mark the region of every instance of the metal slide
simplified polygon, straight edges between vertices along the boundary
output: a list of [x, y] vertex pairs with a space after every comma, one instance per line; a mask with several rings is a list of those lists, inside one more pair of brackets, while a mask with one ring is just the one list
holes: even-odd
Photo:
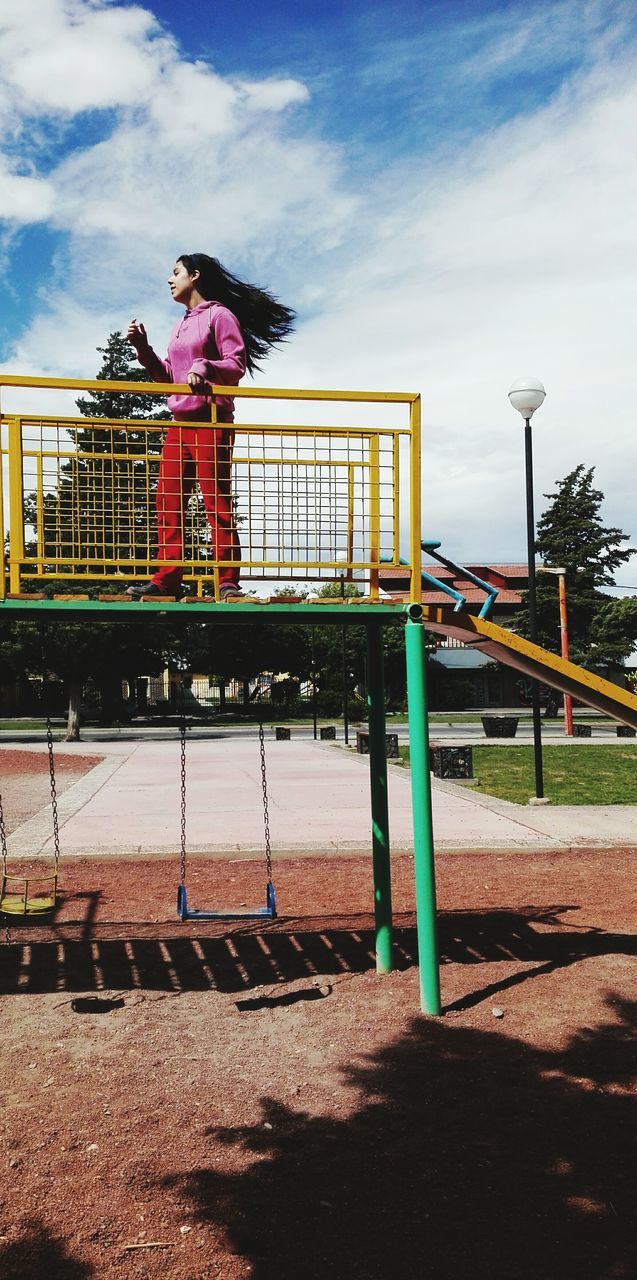
[[470, 647], [475, 647], [492, 658], [516, 669], [525, 675], [539, 680], [624, 724], [637, 729], [637, 697], [609, 681], [535, 645], [510, 631], [484, 618], [463, 612], [457, 613], [450, 607], [423, 606], [423, 621], [427, 629], [437, 635], [452, 637]]

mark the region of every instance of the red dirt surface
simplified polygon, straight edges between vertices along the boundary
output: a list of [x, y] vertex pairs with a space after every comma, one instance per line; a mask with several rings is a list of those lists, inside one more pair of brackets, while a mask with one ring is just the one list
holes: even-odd
[[[88, 1277], [254, 1280], [423, 1280], [613, 1280], [636, 1275], [634, 1197], [635, 848], [570, 854], [448, 854], [438, 858], [443, 1018], [420, 1016], [411, 858], [394, 859], [396, 972], [381, 979], [375, 975], [371, 869], [367, 858], [297, 858], [274, 863], [280, 916], [275, 922], [179, 924], [173, 907], [179, 867], [169, 861], [64, 863], [61, 905], [53, 923], [12, 929], [12, 943], [0, 949], [3, 1108], [0, 1123], [0, 1274], [4, 1280], [83, 1280]], [[262, 901], [264, 873], [258, 861], [196, 859], [189, 867], [189, 901], [197, 907]]]
[[[44, 751], [35, 751], [4, 749], [0, 751], [0, 792], [2, 799], [7, 835], [50, 801], [50, 788], [48, 754]], [[58, 796], [98, 764], [103, 757], [90, 755], [66, 755], [55, 753], [56, 792]]]

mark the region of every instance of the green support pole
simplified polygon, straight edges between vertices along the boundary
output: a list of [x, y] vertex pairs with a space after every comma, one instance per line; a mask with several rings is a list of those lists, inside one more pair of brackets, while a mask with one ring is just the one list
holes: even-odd
[[380, 625], [367, 625], [367, 694], [371, 801], [374, 898], [376, 942], [376, 968], [379, 975], [392, 972], [392, 917], [390, 851], [388, 810], [384, 678], [383, 634]]
[[425, 629], [422, 622], [408, 618], [405, 629], [411, 779], [414, 835], [414, 862], [421, 1007], [424, 1012], [434, 1015], [441, 1014], [440, 985], [437, 934], [435, 873], [431, 786], [429, 761], [428, 707], [427, 703]]

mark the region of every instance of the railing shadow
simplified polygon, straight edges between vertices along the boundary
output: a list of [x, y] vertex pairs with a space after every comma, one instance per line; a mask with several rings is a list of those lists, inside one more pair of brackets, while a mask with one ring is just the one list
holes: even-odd
[[[34, 929], [1, 950], [0, 994], [150, 990], [172, 992], [213, 990], [229, 994], [247, 993], [258, 987], [368, 972], [375, 966], [375, 937], [371, 916], [280, 918], [265, 927], [260, 922], [203, 926], [194, 922], [175, 928], [165, 925], [61, 925], [48, 931]], [[502, 962], [510, 966], [501, 981], [495, 980], [449, 1005], [447, 1011], [469, 1008], [501, 990], [592, 956], [637, 954], [637, 939], [629, 935], [567, 926], [562, 919], [573, 907], [557, 905], [549, 908], [532, 907], [483, 911], [442, 912], [440, 919], [440, 952], [442, 964], [473, 965]], [[394, 966], [403, 971], [417, 964], [417, 938], [411, 915], [398, 918], [394, 932]], [[522, 963], [525, 967], [511, 975], [510, 963]]]

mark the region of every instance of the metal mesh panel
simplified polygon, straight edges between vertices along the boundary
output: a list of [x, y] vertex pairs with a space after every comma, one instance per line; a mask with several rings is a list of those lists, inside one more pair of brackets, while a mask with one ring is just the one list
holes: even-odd
[[[410, 425], [274, 425], [264, 423], [237, 426], [232, 455], [232, 508], [241, 546], [242, 580], [311, 582], [332, 579], [344, 570], [364, 578], [377, 573], [381, 558], [398, 563], [401, 538], [409, 521], [409, 474], [401, 460], [401, 445], [409, 445]], [[6, 415], [3, 419], [1, 441], [4, 481], [0, 495], [11, 527], [9, 565], [12, 590], [18, 582], [39, 578], [82, 578], [86, 581], [122, 580], [154, 573], [158, 566], [156, 494], [165, 422]], [[199, 456], [185, 445], [179, 468], [186, 488], [170, 497], [179, 512], [181, 552], [179, 560], [161, 562], [183, 564], [186, 578], [207, 578], [232, 561], [215, 558], [214, 513], [207, 512]], [[397, 419], [405, 413], [402, 405], [391, 408]], [[197, 431], [215, 431], [198, 422]], [[21, 512], [21, 529], [16, 529], [17, 513]]]

